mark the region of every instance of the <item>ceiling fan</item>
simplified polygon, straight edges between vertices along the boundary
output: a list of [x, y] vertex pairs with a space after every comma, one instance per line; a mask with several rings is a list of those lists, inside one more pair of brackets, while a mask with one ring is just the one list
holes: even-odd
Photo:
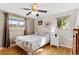
[[30, 12], [29, 12], [25, 15], [30, 15], [32, 12], [32, 14], [36, 14], [37, 17], [39, 17], [39, 16], [38, 12], [47, 13], [47, 11], [45, 10], [38, 10], [37, 5], [37, 3], [33, 3], [31, 9], [27, 8], [21, 8], [24, 10], [30, 10]]

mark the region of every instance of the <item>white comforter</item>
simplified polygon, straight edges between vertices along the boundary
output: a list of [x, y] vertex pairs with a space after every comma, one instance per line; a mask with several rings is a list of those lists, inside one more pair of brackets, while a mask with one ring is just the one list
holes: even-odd
[[49, 35], [43, 36], [30, 35], [26, 35], [24, 36], [20, 36], [16, 37], [16, 38], [15, 42], [21, 45], [26, 49], [31, 51], [32, 50], [33, 51], [43, 46], [48, 43], [49, 43]]

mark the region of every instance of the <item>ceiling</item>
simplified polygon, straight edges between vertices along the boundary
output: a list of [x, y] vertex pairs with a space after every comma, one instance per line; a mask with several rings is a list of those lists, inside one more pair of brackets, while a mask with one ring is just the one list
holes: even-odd
[[31, 8], [31, 5], [33, 4], [29, 3], [0, 3], [0, 10], [5, 11], [11, 13], [12, 13], [22, 16], [29, 18], [41, 18], [49, 15], [58, 13], [70, 10], [74, 9], [79, 7], [79, 4], [77, 3], [38, 3], [37, 6], [38, 4], [38, 9], [47, 10], [49, 12], [45, 13], [41, 13], [40, 11], [39, 15], [41, 16], [37, 17], [35, 16], [37, 15], [33, 15], [31, 14], [27, 16], [25, 15], [30, 11], [26, 10], [26, 11], [20, 8]]

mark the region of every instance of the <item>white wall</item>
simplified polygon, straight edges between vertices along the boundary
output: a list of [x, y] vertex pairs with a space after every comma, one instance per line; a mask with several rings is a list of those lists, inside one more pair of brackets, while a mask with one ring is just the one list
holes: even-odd
[[58, 33], [58, 34], [60, 41], [60, 46], [67, 47], [68, 48], [72, 48], [73, 44], [73, 30], [71, 29], [64, 30], [63, 28], [63, 30], [59, 30]]
[[76, 27], [78, 27], [79, 29], [79, 7], [77, 11], [77, 16]]
[[27, 19], [26, 23], [27, 21], [27, 34], [33, 34], [34, 32], [34, 20], [32, 19]]
[[4, 24], [4, 13], [0, 11], [0, 47], [2, 47], [3, 36]]
[[[39, 19], [37, 19], [34, 21], [34, 25], [35, 31], [36, 32], [40, 31], [44, 29], [48, 29], [45, 25], [46, 23], [50, 23], [49, 27], [51, 27], [50, 24], [51, 26], [51, 21], [52, 17], [50, 16], [47, 17]], [[42, 20], [42, 25], [38, 25], [38, 21], [39, 21]]]

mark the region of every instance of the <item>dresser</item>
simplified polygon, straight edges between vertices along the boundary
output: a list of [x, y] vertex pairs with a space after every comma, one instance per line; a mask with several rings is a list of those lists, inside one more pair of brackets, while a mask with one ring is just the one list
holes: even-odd
[[79, 55], [79, 29], [73, 29], [73, 43], [72, 54], [75, 55]]

